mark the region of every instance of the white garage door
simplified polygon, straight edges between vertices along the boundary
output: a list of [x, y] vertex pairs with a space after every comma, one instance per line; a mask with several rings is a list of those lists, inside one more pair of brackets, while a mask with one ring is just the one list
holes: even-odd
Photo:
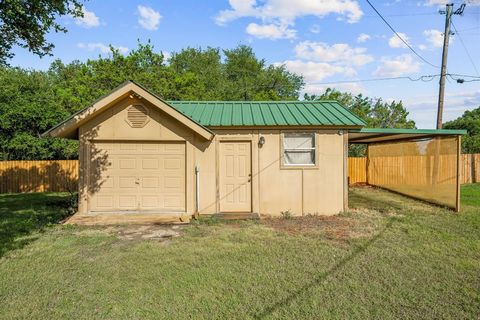
[[90, 211], [162, 211], [166, 212], [185, 211], [185, 143], [171, 143], [141, 142], [99, 142], [92, 145], [89, 183], [90, 189]]

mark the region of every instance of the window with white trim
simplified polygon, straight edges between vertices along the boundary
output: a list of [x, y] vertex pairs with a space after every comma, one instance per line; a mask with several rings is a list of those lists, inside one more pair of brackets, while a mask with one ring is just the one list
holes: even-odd
[[283, 133], [283, 165], [288, 166], [315, 166], [316, 152], [315, 133]]

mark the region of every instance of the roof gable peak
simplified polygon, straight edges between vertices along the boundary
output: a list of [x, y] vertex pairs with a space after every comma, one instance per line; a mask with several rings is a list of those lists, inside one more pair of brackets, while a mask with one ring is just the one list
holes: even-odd
[[78, 138], [78, 128], [98, 114], [113, 106], [117, 102], [129, 96], [133, 95], [139, 98], [144, 99], [156, 107], [192, 129], [207, 140], [212, 140], [214, 133], [189, 117], [180, 112], [158, 96], [131, 80], [127, 80], [108, 94], [96, 100], [94, 103], [74, 114], [59, 124], [47, 131], [42, 136], [73, 138]]

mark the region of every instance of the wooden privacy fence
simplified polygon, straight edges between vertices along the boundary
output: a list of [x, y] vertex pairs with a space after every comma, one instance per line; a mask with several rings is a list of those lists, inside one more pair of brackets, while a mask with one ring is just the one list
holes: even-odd
[[462, 154], [461, 165], [460, 169], [461, 173], [461, 178], [460, 180], [462, 184], [469, 183], [480, 183], [480, 154]]
[[[460, 184], [473, 183], [480, 183], [480, 154], [462, 154], [460, 161]], [[348, 175], [350, 184], [363, 183], [367, 182], [367, 157], [349, 157], [348, 164]], [[391, 157], [391, 161], [396, 161], [395, 157]], [[376, 174], [382, 175], [381, 170]], [[411, 165], [415, 165], [414, 161]], [[382, 176], [377, 178], [382, 179]]]
[[59, 160], [55, 161], [0, 161], [0, 193], [42, 192], [52, 192], [77, 191], [78, 169], [78, 160]]
[[351, 184], [366, 183], [367, 179], [367, 158], [365, 157], [349, 157], [348, 162], [348, 174], [349, 184]]
[[[54, 161], [0, 161], [0, 193], [41, 192], [52, 192], [75, 191], [77, 188], [78, 170], [78, 160], [56, 160]], [[480, 183], [480, 154], [462, 154], [460, 173], [461, 171], [460, 183]], [[362, 183], [366, 183], [367, 177], [366, 173], [367, 161], [366, 157], [350, 157], [348, 161], [348, 175], [350, 184]]]

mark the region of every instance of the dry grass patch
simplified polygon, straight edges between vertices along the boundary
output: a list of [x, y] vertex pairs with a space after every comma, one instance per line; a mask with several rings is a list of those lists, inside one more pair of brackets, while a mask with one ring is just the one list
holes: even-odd
[[117, 237], [121, 240], [151, 240], [164, 242], [180, 236], [182, 235], [182, 229], [188, 226], [184, 225], [160, 225], [156, 224], [140, 225], [130, 225], [126, 224], [124, 225], [117, 225], [93, 227], [88, 227], [78, 226], [74, 234], [78, 236], [88, 236], [109, 235], [113, 235]]
[[261, 219], [261, 224], [280, 232], [284, 232], [292, 235], [301, 234], [312, 234], [325, 233], [330, 234], [332, 238], [341, 239], [345, 238], [348, 232], [348, 230], [354, 222], [349, 218], [336, 215], [334, 216], [324, 216], [309, 215], [298, 217], [287, 218], [289, 219], [270, 217]]
[[371, 209], [354, 209], [349, 212], [331, 216], [309, 215], [298, 217], [292, 217], [287, 219], [270, 217], [261, 219], [261, 224], [276, 231], [286, 233], [292, 235], [306, 235], [314, 236], [319, 235], [329, 240], [341, 242], [348, 242], [353, 239], [367, 237], [371, 236], [385, 224], [385, 217], [392, 216], [401, 216], [395, 212], [390, 212], [386, 213]]

